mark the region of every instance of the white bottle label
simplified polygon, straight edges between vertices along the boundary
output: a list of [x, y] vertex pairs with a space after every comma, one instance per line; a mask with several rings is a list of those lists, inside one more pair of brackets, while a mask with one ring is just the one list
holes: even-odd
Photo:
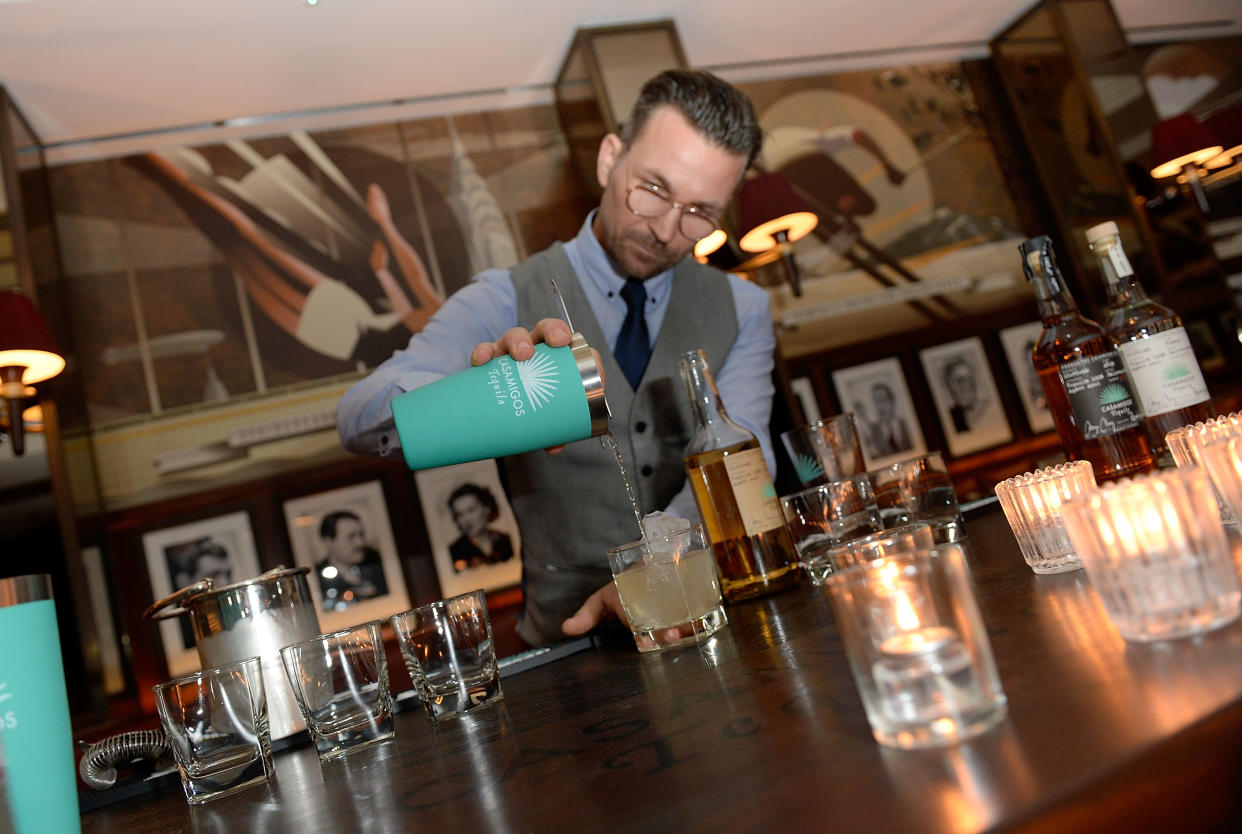
[[1145, 416], [1154, 416], [1201, 403], [1209, 399], [1210, 395], [1185, 329], [1178, 327], [1122, 344], [1119, 349]]
[[759, 535], [781, 526], [784, 521], [779, 501], [761, 449], [749, 449], [729, 454], [724, 458], [725, 468], [734, 492], [734, 497], [747, 536]]
[[1107, 250], [1107, 257], [1112, 263], [1118, 277], [1123, 278], [1131, 276], [1134, 272], [1121, 246], [1119, 245], [1114, 245]]

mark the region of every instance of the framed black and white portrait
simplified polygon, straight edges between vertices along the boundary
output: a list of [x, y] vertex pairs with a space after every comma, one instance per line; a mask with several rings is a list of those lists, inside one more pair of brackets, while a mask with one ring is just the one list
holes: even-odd
[[860, 433], [867, 468], [873, 469], [926, 453], [927, 447], [899, 359], [886, 358], [834, 371], [832, 377], [842, 409], [853, 413]]
[[317, 606], [319, 623], [325, 633], [373, 620], [381, 620], [408, 609], [410, 604], [390, 523], [381, 482], [375, 480], [308, 495], [284, 502], [283, 508], [295, 562], [299, 566], [312, 567], [309, 584]]
[[[169, 527], [146, 533], [141, 538], [154, 600], [158, 600], [208, 577], [217, 588], [257, 577], [261, 572], [249, 516], [244, 510], [215, 517]], [[196, 671], [200, 664], [189, 619], [183, 616], [159, 622], [159, 631], [170, 676], [177, 676]]]
[[442, 596], [446, 598], [475, 589], [490, 590], [517, 585], [521, 578], [521, 542], [517, 524], [500, 483], [498, 469], [493, 459], [415, 472], [415, 477]]
[[977, 336], [921, 350], [919, 355], [945, 436], [949, 453], [956, 457], [1011, 441], [1013, 436], [981, 341]]
[[1053, 430], [1055, 426], [1038, 374], [1033, 363], [1032, 352], [1043, 330], [1042, 322], [1035, 321], [1001, 330], [999, 336], [1009, 368], [1015, 382], [1028, 424], [1032, 432], [1038, 434]]

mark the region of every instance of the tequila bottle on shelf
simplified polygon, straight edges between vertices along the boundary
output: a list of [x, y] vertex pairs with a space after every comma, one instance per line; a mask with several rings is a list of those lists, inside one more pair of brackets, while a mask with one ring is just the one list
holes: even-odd
[[703, 351], [691, 351], [680, 356], [679, 367], [690, 401], [695, 426], [684, 456], [684, 466], [705, 528], [711, 540], [725, 598], [732, 602], [763, 595], [797, 584], [801, 577], [791, 536], [788, 531], [762, 449], [755, 435], [728, 418]]
[[1031, 354], [1064, 450], [1069, 460], [1086, 459], [1091, 463], [1097, 482], [1149, 472], [1155, 465], [1142, 413], [1121, 357], [1101, 326], [1080, 313], [1056, 265], [1049, 237], [1041, 236], [1025, 241], [1020, 247], [1024, 272], [1034, 289], [1044, 329]]
[[1168, 431], [1211, 418], [1210, 395], [1186, 331], [1178, 314], [1171, 309], [1149, 298], [1125, 255], [1116, 223], [1109, 221], [1086, 230], [1086, 240], [1095, 254], [1109, 298], [1110, 313], [1104, 324], [1105, 330], [1120, 354], [1146, 420], [1149, 442], [1160, 465], [1172, 465], [1172, 459], [1164, 441]]

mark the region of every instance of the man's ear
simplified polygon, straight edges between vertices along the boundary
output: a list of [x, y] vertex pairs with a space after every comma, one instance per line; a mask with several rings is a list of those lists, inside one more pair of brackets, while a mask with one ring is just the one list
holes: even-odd
[[614, 133], [610, 133], [602, 139], [597, 158], [597, 181], [601, 188], [606, 188], [611, 176], [612, 170], [625, 151], [623, 141]]

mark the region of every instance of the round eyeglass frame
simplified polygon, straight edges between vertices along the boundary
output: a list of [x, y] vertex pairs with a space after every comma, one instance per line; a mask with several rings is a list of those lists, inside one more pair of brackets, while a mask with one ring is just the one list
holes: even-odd
[[[679, 232], [688, 239], [696, 242], [715, 232], [720, 226], [717, 220], [705, 214], [695, 206], [674, 199], [663, 189], [657, 185], [640, 181], [629, 186], [626, 192], [626, 206], [634, 215], [645, 218], [659, 217], [674, 209], [681, 210], [678, 224]], [[635, 190], [640, 190], [664, 203], [664, 209], [654, 212], [644, 212], [634, 208], [633, 202]], [[694, 229], [688, 230], [686, 224], [690, 219], [692, 228], [696, 222], [701, 222], [711, 227], [705, 229], [702, 234], [695, 234]]]

